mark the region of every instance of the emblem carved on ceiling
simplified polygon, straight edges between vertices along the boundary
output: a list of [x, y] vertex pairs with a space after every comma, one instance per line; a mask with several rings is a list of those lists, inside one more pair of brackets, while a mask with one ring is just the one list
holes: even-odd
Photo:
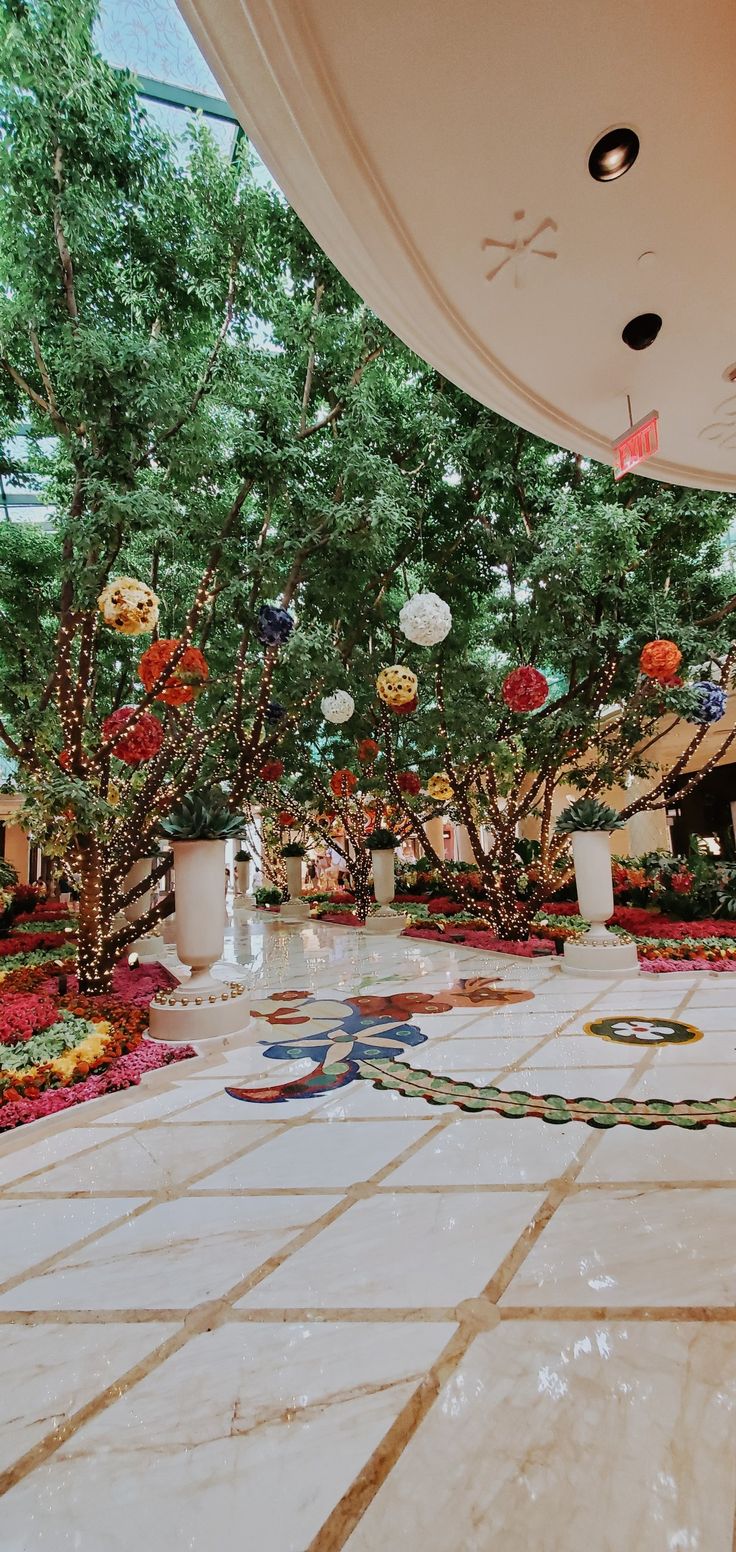
[[736, 450], [736, 393], [728, 396], [717, 405], [713, 413], [716, 418], [701, 429], [698, 436], [702, 440], [717, 444], [726, 449]]
[[[558, 256], [557, 251], [537, 246], [537, 241], [546, 232], [558, 232], [557, 223], [549, 216], [540, 221], [534, 230], [524, 237], [519, 233], [510, 240], [503, 240], [492, 237], [485, 237], [482, 242], [482, 249], [492, 248], [506, 251], [505, 256], [486, 273], [486, 281], [492, 281], [508, 266], [513, 274], [514, 288], [521, 288], [525, 283], [530, 259], [535, 256], [554, 261]], [[527, 213], [522, 209], [514, 212], [513, 218], [516, 223], [523, 222]]]

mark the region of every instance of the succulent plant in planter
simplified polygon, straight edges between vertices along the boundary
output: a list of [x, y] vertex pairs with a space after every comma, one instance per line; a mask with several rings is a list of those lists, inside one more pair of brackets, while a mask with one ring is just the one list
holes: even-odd
[[284, 845], [281, 849], [281, 856], [284, 858], [302, 858], [305, 856], [306, 848], [298, 842], [291, 842]]
[[244, 849], [239, 849], [234, 856], [235, 863], [243, 863], [252, 861], [252, 856], [250, 852]]
[[184, 798], [160, 823], [161, 832], [176, 841], [224, 840], [235, 837], [242, 833], [243, 819], [241, 815], [234, 814], [229, 807], [226, 794], [218, 785], [199, 791], [195, 791]]
[[609, 832], [622, 828], [625, 822], [614, 809], [595, 798], [585, 797], [576, 800], [569, 804], [558, 817], [556, 823], [556, 832], [561, 835], [583, 832]]
[[393, 851], [400, 845], [400, 841], [393, 831], [386, 828], [376, 828], [366, 837], [365, 845], [368, 850], [375, 851]]
[[262, 886], [255, 890], [255, 900], [258, 907], [270, 907], [280, 905], [282, 900], [282, 892], [278, 888], [271, 886]]

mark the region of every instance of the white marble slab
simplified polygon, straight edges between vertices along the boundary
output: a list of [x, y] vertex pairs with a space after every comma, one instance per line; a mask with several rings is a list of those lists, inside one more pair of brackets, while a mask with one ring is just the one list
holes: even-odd
[[632, 1307], [731, 1306], [736, 1298], [736, 1263], [734, 1227], [736, 1220], [736, 1187], [710, 1191], [698, 1188], [665, 1190], [612, 1187], [608, 1192], [584, 1191], [562, 1203], [501, 1297], [501, 1304], [541, 1307]]
[[372, 1199], [359, 1202], [239, 1301], [243, 1307], [324, 1308], [444, 1308], [480, 1293], [530, 1222], [544, 1199], [541, 1193], [521, 1192], [505, 1195], [465, 1193], [443, 1195], [439, 1190], [420, 1194], [384, 1193]]
[[[34, 1176], [30, 1183], [21, 1182], [9, 1191], [58, 1192], [74, 1195], [82, 1193], [103, 1193], [123, 1187], [129, 1194], [140, 1193], [144, 1195], [171, 1190], [202, 1170], [213, 1167], [226, 1158], [270, 1135], [270, 1128], [249, 1126], [241, 1133], [226, 1126], [212, 1123], [198, 1126], [154, 1126], [106, 1141], [80, 1156], [58, 1163]], [[97, 1134], [96, 1130], [88, 1135], [91, 1143]]]
[[[0, 1308], [24, 1310], [182, 1309], [222, 1295], [329, 1208], [335, 1197], [301, 1195], [290, 1197], [184, 1197], [154, 1207], [86, 1248], [61, 1257], [51, 1272], [26, 1281], [0, 1297]], [[64, 1204], [50, 1202], [39, 1207], [18, 1203], [17, 1208], [24, 1213], [64, 1211]], [[110, 1205], [98, 1199], [68, 1204], [75, 1209], [97, 1209]]]
[[[11, 1200], [5, 1197], [0, 1203], [0, 1283], [16, 1276], [81, 1239], [119, 1219], [123, 1220], [127, 1213], [140, 1205], [139, 1199], [131, 1198], [26, 1202]], [[10, 1294], [10, 1307], [16, 1307]]]
[[382, 1325], [260, 1325], [247, 1323], [229, 1326], [198, 1337], [65, 1444], [55, 1457], [4, 1498], [2, 1521], [2, 1544], [15, 1552], [126, 1552], [133, 1546], [156, 1552], [214, 1552], [235, 1545], [258, 1552], [303, 1552], [453, 1333], [450, 1324]]
[[309, 1188], [343, 1188], [367, 1179], [386, 1166], [406, 1148], [420, 1141], [432, 1129], [428, 1122], [407, 1120], [400, 1124], [392, 1121], [340, 1122], [327, 1123], [316, 1121], [284, 1133], [201, 1180], [193, 1190], [231, 1190]]
[[[95, 1396], [133, 1367], [178, 1329], [175, 1324], [152, 1322], [143, 1324], [78, 1324], [73, 1327], [39, 1326], [0, 1326], [2, 1381], [0, 1388], [0, 1470], [5, 1470]], [[21, 1538], [17, 1544], [17, 1552], [24, 1545]], [[5, 1533], [0, 1529], [0, 1546]]]
[[[5, 1148], [0, 1143], [0, 1187], [12, 1183], [57, 1161], [68, 1158], [79, 1152], [116, 1135], [116, 1130], [101, 1125], [95, 1125], [94, 1132], [83, 1126], [65, 1126], [54, 1134], [36, 1140], [33, 1125], [19, 1129], [17, 1133], [8, 1134]], [[8, 1146], [12, 1139], [13, 1147]]]
[[591, 1136], [590, 1128], [582, 1124], [552, 1125], [536, 1119], [525, 1120], [522, 1124], [490, 1114], [477, 1119], [476, 1127], [467, 1126], [465, 1116], [453, 1121], [387, 1177], [383, 1189], [404, 1186], [440, 1187], [444, 1186], [513, 1185], [539, 1186], [555, 1179], [565, 1171]]
[[527, 1552], [630, 1552], [731, 1552], [736, 1471], [733, 1442], [736, 1425], [736, 1328], [696, 1324], [592, 1323], [582, 1318], [574, 1322], [509, 1323], [479, 1335], [345, 1545], [347, 1552], [385, 1552], [393, 1548], [431, 1552]]

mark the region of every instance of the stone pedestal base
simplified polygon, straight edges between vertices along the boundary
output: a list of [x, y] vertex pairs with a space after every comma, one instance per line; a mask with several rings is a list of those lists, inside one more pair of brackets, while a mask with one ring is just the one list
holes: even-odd
[[137, 954], [140, 962], [156, 961], [161, 959], [166, 951], [166, 946], [161, 935], [150, 935], [138, 938], [128, 945], [123, 954], [123, 963], [131, 954]]
[[298, 898], [287, 902], [281, 906], [279, 914], [281, 921], [301, 924], [311, 919], [309, 906], [307, 902]]
[[388, 906], [382, 906], [378, 911], [367, 917], [364, 925], [365, 931], [372, 934], [399, 935], [407, 925], [407, 917], [403, 914], [393, 910]]
[[637, 974], [640, 970], [635, 943], [621, 943], [612, 933], [565, 943], [562, 967], [564, 972], [576, 976], [600, 978]]
[[225, 982], [206, 975], [199, 974], [192, 978], [183, 980], [177, 987], [157, 993], [150, 1005], [149, 1031], [151, 1038], [166, 1042], [198, 1044], [203, 1041], [244, 1033], [252, 1022], [249, 1007], [251, 994], [244, 989], [242, 982]]

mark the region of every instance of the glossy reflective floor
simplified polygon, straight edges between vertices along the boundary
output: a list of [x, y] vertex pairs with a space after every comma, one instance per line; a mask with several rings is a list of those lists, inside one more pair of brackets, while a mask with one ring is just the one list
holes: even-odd
[[[419, 939], [373, 939], [332, 927], [291, 928], [240, 922], [227, 951], [240, 961], [262, 1015], [242, 1042], [157, 1074], [145, 1085], [38, 1124], [0, 1143], [0, 1456], [2, 1552], [216, 1552], [231, 1546], [261, 1552], [611, 1552], [732, 1552], [736, 1490], [736, 1129], [725, 1125], [651, 1131], [478, 1114], [377, 1088], [362, 1075], [335, 1090], [266, 1104], [229, 1097], [226, 1088], [279, 1088], [315, 1071], [315, 1050], [349, 1062], [360, 1051], [332, 1004], [417, 992], [438, 994], [482, 977], [534, 994], [529, 1000], [397, 1015], [377, 1033], [412, 1024], [422, 1044], [396, 1032], [402, 1062], [471, 1083], [551, 1095], [705, 1100], [736, 1093], [736, 986], [726, 974], [647, 976], [613, 985], [567, 978], [553, 961], [512, 961]], [[703, 1037], [670, 1044], [672, 1022], [692, 1025]], [[617, 1025], [608, 1040], [583, 1031], [596, 1017]]]

